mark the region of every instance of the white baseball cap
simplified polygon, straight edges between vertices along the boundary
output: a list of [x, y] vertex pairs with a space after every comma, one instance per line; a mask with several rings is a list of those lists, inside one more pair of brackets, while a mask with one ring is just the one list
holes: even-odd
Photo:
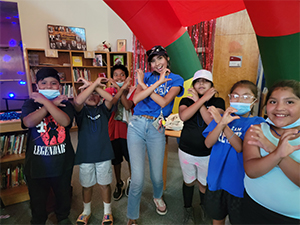
[[195, 79], [203, 78], [212, 82], [213, 82], [213, 80], [212, 73], [210, 71], [204, 69], [196, 71], [193, 77], [192, 81], [197, 80]]

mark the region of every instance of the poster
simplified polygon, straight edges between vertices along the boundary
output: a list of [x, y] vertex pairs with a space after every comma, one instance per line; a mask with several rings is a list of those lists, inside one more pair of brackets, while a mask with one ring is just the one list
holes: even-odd
[[50, 49], [56, 49], [75, 50], [79, 50], [84, 51], [87, 49], [86, 42], [86, 37], [85, 28], [73, 27], [57, 25], [51, 25], [47, 24], [49, 40]]

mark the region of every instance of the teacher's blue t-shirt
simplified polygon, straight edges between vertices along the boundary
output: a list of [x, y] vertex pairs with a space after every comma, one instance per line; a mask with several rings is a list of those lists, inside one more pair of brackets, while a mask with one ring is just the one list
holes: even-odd
[[[152, 99], [151, 99], [149, 95], [148, 97], [141, 101], [135, 106], [134, 111], [134, 115], [147, 115], [155, 117], [157, 117], [160, 115], [161, 107]], [[162, 84], [157, 88], [153, 91], [161, 96], [165, 96], [172, 87], [181, 87], [181, 91], [180, 92], [177, 96], [178, 97], [182, 96], [184, 92], [183, 83], [184, 82], [183, 78], [179, 75], [172, 73], [171, 72], [167, 77], [171, 79], [173, 79]], [[144, 75], [144, 82], [148, 87], [150, 86], [159, 80], [160, 75], [156, 75], [150, 72], [146, 72]], [[174, 102], [174, 98], [168, 105], [163, 108], [163, 114], [165, 118], [171, 114]]]

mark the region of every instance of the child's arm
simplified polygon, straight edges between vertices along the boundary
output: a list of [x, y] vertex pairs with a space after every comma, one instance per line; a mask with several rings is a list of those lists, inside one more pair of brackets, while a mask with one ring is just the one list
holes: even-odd
[[117, 103], [119, 97], [122, 103], [122, 104], [126, 110], [131, 109], [133, 107], [133, 103], [132, 101], [127, 99], [127, 91], [131, 81], [131, 78], [129, 77], [127, 77], [122, 87], [120, 88], [117, 84], [113, 79], [110, 79], [110, 81], [114, 87], [118, 90], [112, 101], [113, 105]]
[[[297, 132], [296, 130], [288, 130], [282, 135], [278, 144], [275, 148], [270, 147], [271, 145], [267, 145], [262, 143], [266, 143], [264, 135], [260, 140], [257, 139], [253, 140], [254, 133], [252, 127], [250, 127], [247, 132], [244, 139], [243, 150], [244, 168], [247, 175], [251, 178], [255, 178], [263, 176], [271, 170], [278, 165], [288, 178], [295, 184], [300, 187], [300, 163], [299, 163], [292, 159], [289, 155], [293, 152], [300, 149], [300, 145], [295, 146], [291, 146], [288, 142], [288, 140], [294, 137]], [[267, 155], [261, 158], [259, 146], [264, 146], [270, 149], [266, 150], [271, 152]], [[257, 140], [259, 143], [254, 144]]]
[[[81, 80], [85, 83], [84, 84], [83, 86], [88, 87], [76, 97], [75, 96], [74, 103], [74, 107], [77, 112], [79, 112], [81, 111], [83, 107], [85, 102], [90, 95], [91, 95], [98, 85], [99, 84], [95, 82], [93, 83], [90, 82], [84, 79]], [[90, 85], [86, 85], [87, 82], [89, 82], [89, 84]]]
[[23, 118], [23, 123], [26, 127], [31, 128], [29, 127], [34, 127], [40, 123], [45, 116], [49, 113], [53, 116], [57, 123], [65, 127], [69, 125], [70, 123], [70, 119], [68, 115], [57, 107], [58, 106], [64, 106], [61, 102], [68, 99], [67, 98], [67, 97], [63, 95], [58, 96], [58, 97], [53, 100], [49, 100], [41, 94], [36, 92], [32, 92], [31, 98], [35, 100], [34, 101], [39, 103], [43, 105], [41, 108], [31, 113]]
[[[158, 104], [163, 108], [164, 107], [172, 101], [177, 94], [178, 96], [179, 90], [180, 92], [180, 87], [173, 87], [169, 90], [168, 94], [164, 97], [162, 97], [154, 93], [154, 90], [162, 84], [172, 79], [166, 78], [164, 77], [166, 76], [162, 76], [161, 75], [159, 80], [149, 87], [146, 86], [143, 81], [144, 75], [144, 74], [139, 68], [137, 71], [139, 85], [138, 85], [137, 89], [133, 98], [133, 102], [136, 104], [144, 99], [149, 96]], [[159, 98], [159, 102], [157, 102], [158, 100]]]
[[238, 116], [231, 116], [231, 113], [237, 112], [235, 111], [237, 110], [231, 107], [227, 108], [223, 116], [224, 117], [221, 117], [218, 111], [215, 107], [209, 107], [208, 111], [210, 112], [217, 123], [218, 123], [214, 130], [210, 132], [207, 136], [205, 140], [205, 145], [209, 148], [213, 146], [217, 141], [220, 134], [223, 130], [223, 132], [232, 146], [237, 152], [241, 152], [242, 150], [242, 140], [236, 135], [234, 133], [228, 126], [227, 124], [228, 124], [234, 120], [241, 118]]
[[185, 105], [181, 105], [179, 108], [179, 114], [180, 118], [182, 121], [186, 121], [188, 120], [199, 110], [203, 119], [206, 124], [209, 124], [212, 120], [211, 116], [204, 104], [213, 96], [216, 92], [215, 88], [211, 88], [199, 99], [198, 93], [196, 92], [194, 88], [191, 88], [187, 91], [192, 95], [191, 100], [192, 98], [195, 102], [195, 103], [188, 107]]

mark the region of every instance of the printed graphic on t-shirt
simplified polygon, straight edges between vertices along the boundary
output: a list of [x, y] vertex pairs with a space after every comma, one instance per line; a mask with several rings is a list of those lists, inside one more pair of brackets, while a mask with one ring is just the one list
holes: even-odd
[[[234, 133], [236, 135], [239, 137], [242, 135], [242, 127], [237, 127], [233, 126], [231, 129]], [[228, 144], [229, 142], [224, 133], [222, 131], [219, 136], [218, 141], [222, 143], [226, 143]]]
[[41, 135], [37, 138], [41, 138], [44, 144], [43, 146], [37, 145], [34, 146], [34, 150], [33, 154], [38, 155], [57, 155], [65, 153], [65, 144], [64, 142], [66, 137], [65, 128], [57, 123], [51, 115], [47, 117], [36, 126], [37, 130], [37, 132]]
[[[172, 86], [165, 86], [168, 84], [163, 83], [165, 84], [162, 84], [157, 88], [153, 91], [161, 96], [165, 96], [168, 92], [171, 87]], [[147, 86], [149, 86], [148, 84]]]

